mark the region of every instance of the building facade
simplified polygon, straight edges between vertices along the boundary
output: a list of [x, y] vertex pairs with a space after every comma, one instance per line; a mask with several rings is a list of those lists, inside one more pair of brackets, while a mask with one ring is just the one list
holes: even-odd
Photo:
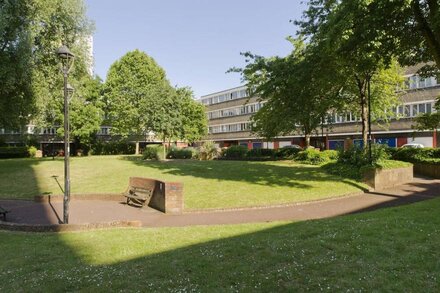
[[[306, 142], [300, 132], [287, 136], [278, 137], [270, 141], [266, 141], [260, 137], [256, 137], [251, 131], [251, 116], [264, 106], [264, 102], [260, 102], [257, 97], [248, 97], [246, 86], [242, 86], [200, 97], [200, 102], [206, 106], [206, 112], [209, 126], [207, 140], [212, 140], [221, 147], [227, 147], [233, 145], [242, 145], [250, 148], [279, 148], [294, 144], [304, 146]], [[423, 78], [416, 74], [418, 67], [407, 68], [405, 75], [405, 85], [404, 90], [399, 90], [401, 104], [393, 110], [397, 117], [381, 125], [372, 123], [372, 135], [375, 142], [388, 145], [392, 147], [398, 147], [411, 142], [420, 143], [427, 147], [436, 147], [440, 144], [435, 131], [417, 131], [413, 130], [414, 118], [420, 114], [434, 112], [436, 99], [440, 96], [440, 84], [435, 77]], [[362, 144], [360, 119], [351, 113], [329, 113], [328, 122], [312, 136], [311, 145], [323, 149], [336, 149], [342, 147], [347, 147], [352, 144]]]

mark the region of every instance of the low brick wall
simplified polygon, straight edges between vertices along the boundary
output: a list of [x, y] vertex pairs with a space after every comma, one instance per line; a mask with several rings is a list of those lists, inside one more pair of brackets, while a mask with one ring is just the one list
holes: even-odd
[[156, 187], [153, 195], [150, 201], [148, 206], [168, 214], [179, 214], [183, 213], [184, 206], [183, 197], [183, 183], [173, 182], [164, 182], [156, 180]]
[[[168, 214], [182, 214], [184, 208], [183, 183], [175, 182], [165, 182], [154, 179], [137, 177], [132, 177], [131, 180], [143, 181], [148, 185], [155, 185], [154, 192], [148, 204], [148, 206]], [[93, 200], [116, 201], [124, 201], [127, 199], [121, 194], [109, 194], [71, 194], [70, 201], [79, 200]], [[63, 201], [63, 195], [41, 195], [33, 197], [36, 202], [56, 202]]]
[[437, 179], [440, 179], [440, 165], [434, 164], [421, 164], [417, 163], [415, 164], [414, 165], [414, 173], [418, 174], [419, 175], [426, 176]]
[[413, 181], [413, 166], [408, 167], [389, 169], [378, 169], [369, 171], [364, 174], [364, 182], [375, 189], [381, 189], [388, 188], [404, 184]]
[[[117, 194], [110, 194], [107, 193], [103, 194], [71, 194], [70, 199], [73, 200], [92, 200], [113, 201], [125, 201], [125, 197], [121, 194], [115, 193]], [[60, 194], [62, 195], [43, 195], [35, 196], [34, 199], [35, 202], [47, 203], [48, 202], [58, 202], [63, 201], [63, 199], [64, 195]]]

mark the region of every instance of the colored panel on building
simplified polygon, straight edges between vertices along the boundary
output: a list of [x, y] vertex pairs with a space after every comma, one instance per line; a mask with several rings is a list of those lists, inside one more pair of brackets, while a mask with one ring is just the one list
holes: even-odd
[[395, 138], [380, 138], [375, 140], [375, 143], [389, 146], [390, 147], [396, 147], [397, 145], [397, 139]]
[[247, 146], [249, 150], [252, 149], [252, 142], [248, 142]]
[[399, 147], [403, 146], [403, 145], [408, 143], [408, 138], [406, 137], [398, 137], [397, 140], [397, 147]]
[[364, 144], [362, 139], [354, 139], [353, 141], [353, 145], [359, 148], [363, 148], [363, 146]]
[[262, 143], [260, 142], [254, 142], [253, 145], [253, 149], [261, 149], [262, 147]]
[[344, 148], [344, 140], [329, 140], [329, 149], [332, 150], [336, 150]]
[[276, 141], [274, 143], [274, 149], [279, 149], [280, 145], [279, 147], [279, 143], [280, 142]]

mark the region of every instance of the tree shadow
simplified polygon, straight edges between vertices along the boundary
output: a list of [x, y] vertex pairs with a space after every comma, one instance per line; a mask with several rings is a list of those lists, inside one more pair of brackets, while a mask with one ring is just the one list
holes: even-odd
[[312, 182], [344, 182], [364, 191], [365, 187], [353, 181], [344, 179], [338, 176], [327, 173], [318, 167], [305, 165], [276, 162], [229, 161], [201, 161], [181, 160], [159, 161], [144, 161], [138, 157], [128, 156], [124, 156], [120, 158], [129, 161], [138, 166], [155, 168], [166, 174], [178, 176], [188, 176], [206, 179], [211, 179], [219, 181], [231, 181], [244, 182], [257, 185], [291, 187], [308, 189], [313, 188]]
[[[317, 291], [323, 289], [331, 291], [364, 290], [373, 291], [379, 288], [389, 291], [418, 289], [422, 287], [431, 291], [440, 286], [434, 277], [437, 271], [431, 271], [430, 265], [439, 255], [436, 245], [440, 239], [440, 234], [436, 233], [440, 218], [431, 216], [426, 224], [427, 208], [432, 212], [440, 208], [440, 201], [414, 207], [402, 207], [390, 213], [384, 210], [373, 213], [294, 223], [263, 224], [217, 227], [146, 229], [122, 229], [79, 233], [35, 234], [8, 233], [9, 237], [0, 237], [0, 245], [5, 256], [0, 266], [6, 269], [0, 275], [0, 288], [11, 290], [62, 291], [170, 291], [175, 292], [192, 291], [203, 292], [236, 291], [268, 292], [279, 291]], [[417, 253], [418, 261], [414, 262], [414, 248], [424, 251]], [[16, 251], [22, 251], [22, 258], [16, 257]], [[426, 241], [426, 234], [432, 234], [431, 241]]]

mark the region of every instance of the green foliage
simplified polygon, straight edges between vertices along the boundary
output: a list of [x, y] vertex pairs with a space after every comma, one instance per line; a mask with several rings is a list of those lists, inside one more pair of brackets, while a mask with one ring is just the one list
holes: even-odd
[[24, 158], [29, 156], [29, 152], [28, 147], [0, 147], [0, 159], [11, 158]]
[[168, 151], [167, 155], [167, 159], [191, 159], [193, 155], [193, 151], [191, 149], [185, 148], [181, 149], [173, 147]]
[[[266, 104], [252, 118], [254, 125], [252, 130], [261, 136], [271, 139], [279, 135], [290, 134], [295, 131], [305, 134], [307, 145], [311, 134], [322, 123], [326, 113], [338, 103], [337, 95], [339, 88], [329, 81], [328, 77], [332, 75], [332, 71], [322, 55], [314, 54], [314, 50], [309, 50], [302, 38], [297, 39], [289, 39], [294, 47], [292, 53], [283, 58], [279, 57], [266, 58], [248, 53], [243, 54], [249, 62], [244, 69], [231, 69], [242, 73], [243, 78], [247, 83], [251, 96], [257, 96]], [[319, 64], [324, 65], [319, 68]]]
[[373, 144], [372, 146], [371, 159], [371, 163], [370, 160], [368, 151], [368, 147], [363, 149], [359, 147], [355, 146], [351, 146], [349, 149], [340, 151], [338, 161], [341, 163], [359, 167], [366, 166], [366, 165], [375, 166], [381, 162], [381, 161], [389, 159], [390, 157], [387, 146], [379, 144]]
[[222, 150], [221, 154], [222, 158], [231, 159], [243, 159], [246, 157], [248, 150], [248, 148], [244, 146], [238, 145], [234, 145]]
[[362, 180], [362, 175], [360, 171], [360, 168], [354, 165], [340, 162], [341, 161], [336, 161], [335, 163], [334, 161], [323, 165], [321, 168], [326, 172], [330, 174], [339, 176], [343, 178], [348, 178], [359, 181]]
[[180, 105], [179, 113], [182, 123], [182, 128], [178, 136], [182, 139], [187, 141], [190, 143], [201, 140], [207, 133], [208, 125], [207, 117], [205, 113], [205, 106], [198, 102], [194, 100], [192, 90], [188, 88], [176, 88], [177, 98], [180, 103], [176, 103], [175, 107]]
[[276, 151], [272, 149], [269, 149], [259, 148], [257, 149], [251, 149], [247, 151], [246, 156], [247, 158], [252, 159], [274, 159], [276, 155]]
[[213, 141], [206, 141], [200, 146], [199, 155], [199, 159], [202, 160], [212, 160], [218, 157], [219, 153], [218, 150]]
[[150, 57], [146, 53], [136, 50], [127, 53], [120, 59], [111, 65], [107, 75], [105, 86], [105, 102], [112, 126], [112, 130], [113, 134], [120, 135], [124, 137], [131, 135], [146, 136], [152, 131], [158, 134], [165, 134], [169, 135], [175, 125], [176, 121], [173, 109], [173, 92], [165, 75], [165, 71]]
[[162, 147], [160, 146], [147, 146], [147, 147], [143, 149], [142, 156], [143, 159], [146, 160], [158, 160], [160, 159], [160, 155], [162, 152]]
[[280, 148], [276, 150], [276, 157], [279, 159], [284, 159], [293, 160], [296, 155], [302, 150], [298, 148]]
[[335, 151], [325, 151], [321, 152], [320, 150], [312, 148], [308, 148], [308, 149], [301, 151], [295, 156], [294, 160], [297, 161], [308, 164], [315, 165], [320, 165], [328, 162], [332, 160], [338, 155], [333, 152]]
[[393, 155], [393, 159], [396, 160], [404, 161], [413, 163], [440, 164], [440, 148], [401, 148], [396, 151]]
[[36, 156], [37, 148], [33, 146], [32, 146], [28, 148], [28, 153], [29, 157], [34, 158]]
[[94, 142], [91, 147], [91, 153], [94, 155], [107, 155], [130, 154], [134, 154], [135, 152], [135, 146], [133, 143], [129, 143], [124, 141], [113, 141], [105, 142], [101, 141], [97, 140], [99, 141]]
[[0, 128], [17, 128], [25, 123], [29, 119], [27, 115], [34, 112], [35, 103], [35, 99], [32, 87], [32, 55], [32, 37], [30, 29], [30, 21], [32, 14], [30, 1], [22, 0], [15, 1], [0, 1], [0, 103]]

